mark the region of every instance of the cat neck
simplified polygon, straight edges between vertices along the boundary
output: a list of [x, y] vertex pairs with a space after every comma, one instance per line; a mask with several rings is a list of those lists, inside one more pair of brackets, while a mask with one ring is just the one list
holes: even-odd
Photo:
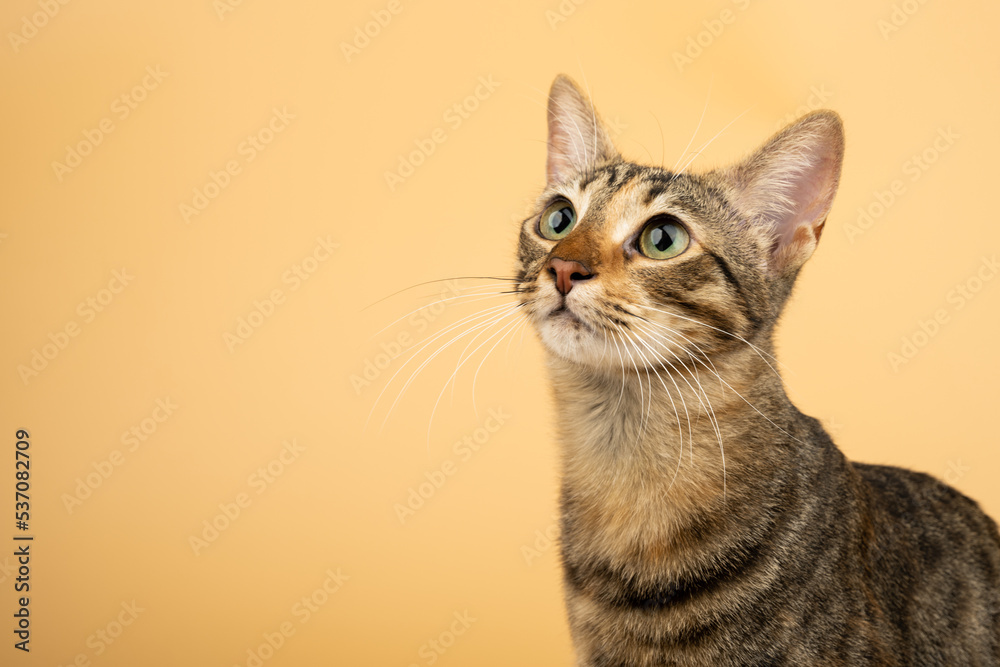
[[595, 536], [604, 533], [610, 542], [624, 543], [638, 530], [649, 539], [675, 538], [679, 531], [713, 513], [730, 515], [735, 503], [750, 513], [755, 507], [764, 512], [778, 503], [776, 499], [810, 449], [810, 434], [819, 424], [798, 412], [787, 398], [779, 375], [764, 358], [748, 348], [714, 364], [715, 375], [706, 368], [677, 372], [595, 371], [550, 355], [549, 362], [557, 408], [563, 459], [563, 505], [570, 501], [579, 515], [588, 517]]

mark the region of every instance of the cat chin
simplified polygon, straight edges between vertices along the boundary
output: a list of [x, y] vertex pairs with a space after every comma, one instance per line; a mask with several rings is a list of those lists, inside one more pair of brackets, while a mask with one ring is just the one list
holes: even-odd
[[[647, 341], [643, 343], [626, 342], [613, 335], [606, 337], [586, 324], [564, 316], [545, 318], [543, 322], [536, 323], [536, 329], [545, 350], [552, 358], [594, 371], [620, 377], [623, 372], [644, 371], [665, 372], [676, 369], [669, 361], [677, 358], [675, 365], [687, 368], [677, 355], [687, 355], [683, 350], [672, 350], [662, 345], [661, 341]], [[667, 359], [666, 364], [649, 365], [650, 359]]]
[[547, 319], [537, 327], [542, 344], [548, 353], [559, 360], [597, 370], [620, 372], [620, 362], [611, 343], [584, 324], [561, 317]]

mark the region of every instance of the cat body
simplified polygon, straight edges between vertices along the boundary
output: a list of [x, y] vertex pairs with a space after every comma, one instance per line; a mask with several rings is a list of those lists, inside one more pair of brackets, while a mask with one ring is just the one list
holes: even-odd
[[772, 332], [799, 270], [817, 244], [839, 181], [844, 139], [839, 118], [830, 111], [811, 114], [779, 133], [739, 166], [696, 175], [626, 162], [616, 151], [589, 101], [568, 78], [558, 77], [549, 96], [548, 184], [520, 234], [518, 284], [522, 304], [544, 345], [558, 413], [562, 463], [561, 544], [566, 601], [574, 646], [580, 667], [807, 665], [1000, 665], [1000, 540], [995, 523], [971, 500], [931, 477], [897, 468], [847, 462], [818, 422], [798, 411], [787, 397], [773, 357]]

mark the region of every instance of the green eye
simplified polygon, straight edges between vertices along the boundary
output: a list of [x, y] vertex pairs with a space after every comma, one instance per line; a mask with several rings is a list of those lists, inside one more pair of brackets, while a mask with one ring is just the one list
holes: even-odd
[[668, 259], [678, 256], [686, 250], [690, 242], [690, 238], [686, 230], [678, 224], [663, 218], [657, 218], [650, 222], [642, 232], [639, 241], [639, 249], [643, 254], [652, 259]]
[[576, 221], [576, 212], [570, 203], [564, 200], [559, 200], [549, 205], [542, 214], [538, 229], [541, 236], [552, 241], [563, 239], [572, 229]]

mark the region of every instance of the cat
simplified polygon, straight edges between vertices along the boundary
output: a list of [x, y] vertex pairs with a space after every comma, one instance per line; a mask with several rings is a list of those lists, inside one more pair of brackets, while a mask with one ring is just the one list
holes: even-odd
[[837, 190], [844, 151], [843, 123], [834, 111], [815, 111], [784, 128], [737, 165], [700, 174], [636, 164], [622, 158], [587, 96], [567, 77], [559, 75], [549, 91], [546, 186], [521, 228], [517, 248], [517, 298], [543, 345], [555, 401], [561, 450], [560, 540], [565, 598], [574, 650], [580, 667], [826, 665], [959, 666], [1000, 664], [1000, 536], [995, 523], [970, 499], [928, 475], [899, 468], [848, 462], [816, 419], [800, 413], [786, 395], [773, 355], [773, 331], [801, 267], [815, 250]]

